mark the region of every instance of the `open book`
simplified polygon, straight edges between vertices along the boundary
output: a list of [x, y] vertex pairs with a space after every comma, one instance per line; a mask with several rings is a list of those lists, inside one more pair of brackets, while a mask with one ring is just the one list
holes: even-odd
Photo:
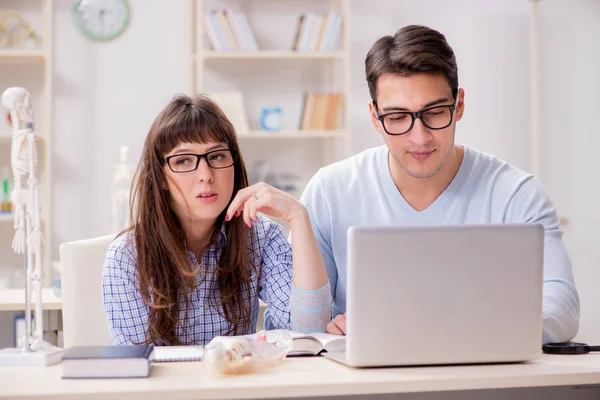
[[279, 335], [283, 333], [290, 334], [293, 340], [293, 350], [288, 354], [289, 356], [304, 355], [318, 355], [321, 351], [334, 352], [341, 352], [345, 351], [346, 337], [342, 336], [318, 332], [309, 334], [285, 330], [271, 330], [263, 331], [248, 336], [256, 338], [265, 335], [268, 342], [276, 342]]

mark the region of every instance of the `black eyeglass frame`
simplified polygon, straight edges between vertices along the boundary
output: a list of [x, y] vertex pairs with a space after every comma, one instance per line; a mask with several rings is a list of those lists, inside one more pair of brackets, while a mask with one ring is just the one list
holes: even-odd
[[[417, 118], [420, 119], [424, 126], [432, 130], [439, 130], [447, 128], [452, 124], [454, 111], [456, 110], [456, 105], [458, 97], [458, 88], [454, 92], [454, 100], [452, 104], [448, 105], [438, 105], [426, 108], [416, 112], [406, 111], [391, 111], [380, 115], [377, 111], [378, 107], [376, 101], [373, 99], [373, 104], [375, 108], [377, 117], [387, 134], [393, 136], [399, 136], [404, 135], [411, 131]], [[394, 114], [401, 114], [410, 115], [412, 119], [410, 126], [405, 132], [399, 133], [390, 133], [385, 126], [384, 121], [385, 117]], [[422, 117], [423, 113], [440, 108], [448, 108], [450, 111], [450, 120], [448, 124], [442, 127], [434, 128], [429, 126]]]
[[[162, 162], [168, 165], [172, 172], [177, 173], [187, 173], [191, 172], [196, 171], [199, 166], [201, 160], [203, 157], [206, 161], [208, 166], [213, 169], [222, 169], [229, 168], [235, 164], [237, 154], [235, 150], [231, 149], [218, 149], [205, 153], [201, 154], [191, 153], [184, 153], [176, 154], [169, 156], [163, 158]], [[183, 171], [175, 171], [171, 165], [170, 160], [175, 157], [179, 157], [181, 156], [192, 156], [196, 157], [196, 163], [194, 168], [189, 170]], [[213, 167], [210, 162], [208, 156], [211, 154], [225, 151], [231, 152], [232, 159], [232, 163], [229, 165], [221, 167]]]

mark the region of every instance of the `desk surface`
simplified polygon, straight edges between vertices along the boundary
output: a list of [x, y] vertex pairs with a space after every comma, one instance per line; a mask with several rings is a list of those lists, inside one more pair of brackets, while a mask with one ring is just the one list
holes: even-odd
[[[25, 307], [25, 293], [24, 289], [0, 289], [0, 311], [24, 311]], [[62, 309], [62, 298], [55, 296], [53, 288], [42, 288], [42, 301], [44, 310], [58, 310]], [[33, 303], [32, 305], [32, 311], [33, 309]]]
[[0, 368], [0, 398], [7, 397], [47, 398], [54, 395], [60, 398], [111, 399], [115, 398], [138, 399], [180, 399], [193, 397], [198, 399], [307, 397], [318, 396], [423, 392], [461, 390], [512, 388], [600, 384], [600, 354], [590, 354], [577, 356], [543, 356], [536, 361], [522, 364], [405, 368], [354, 369], [321, 357], [288, 358], [280, 365], [267, 372], [237, 376], [216, 376], [209, 373], [203, 363], [165, 363], [153, 365], [150, 378], [111, 380], [61, 380], [62, 368], [60, 364], [44, 368]]

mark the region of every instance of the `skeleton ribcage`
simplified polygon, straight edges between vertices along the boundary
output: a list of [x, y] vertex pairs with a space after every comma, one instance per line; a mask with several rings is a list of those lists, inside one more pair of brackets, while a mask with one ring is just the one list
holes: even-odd
[[[21, 141], [20, 146], [16, 143], [18, 150], [13, 147], [12, 151], [18, 154], [13, 159], [13, 167], [19, 175], [29, 175], [29, 152], [28, 143], [26, 137]], [[32, 153], [34, 167], [34, 171], [37, 170], [38, 165], [37, 148], [37, 140], [34, 138], [33, 155]]]

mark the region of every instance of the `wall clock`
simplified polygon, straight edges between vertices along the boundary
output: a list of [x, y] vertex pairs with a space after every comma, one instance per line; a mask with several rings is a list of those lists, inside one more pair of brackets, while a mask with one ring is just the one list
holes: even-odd
[[130, 8], [127, 0], [75, 0], [73, 7], [73, 14], [77, 25], [81, 32], [88, 38], [93, 40], [104, 41], [111, 40], [118, 37], [124, 32], [128, 25], [130, 20]]

